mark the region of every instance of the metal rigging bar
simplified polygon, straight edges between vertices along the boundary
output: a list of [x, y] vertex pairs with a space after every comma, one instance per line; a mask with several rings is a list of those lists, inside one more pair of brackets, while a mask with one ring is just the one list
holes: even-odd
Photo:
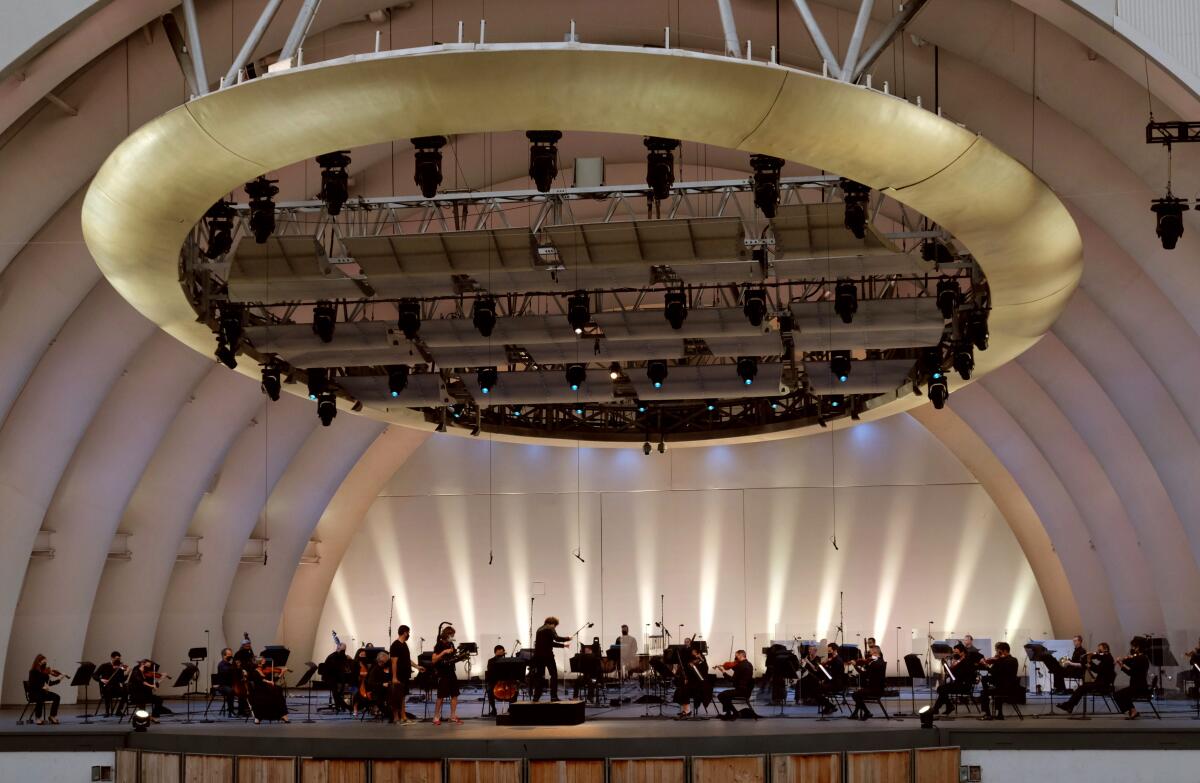
[[874, 63], [886, 47], [891, 43], [895, 36], [902, 32], [915, 16], [926, 4], [929, 0], [911, 0], [902, 6], [898, 12], [888, 23], [877, 38], [868, 48], [856, 64], [853, 72], [848, 81], [855, 84]]
[[239, 73], [249, 60], [278, 11], [283, 0], [268, 0], [266, 5], [237, 55], [234, 59], [224, 79], [224, 86], [229, 86], [235, 84]]
[[829, 75], [835, 78], [840, 78], [842, 70], [838, 62], [821, 31], [806, 0], [794, 0], [795, 5], [802, 18], [804, 24], [819, 52], [826, 64]]

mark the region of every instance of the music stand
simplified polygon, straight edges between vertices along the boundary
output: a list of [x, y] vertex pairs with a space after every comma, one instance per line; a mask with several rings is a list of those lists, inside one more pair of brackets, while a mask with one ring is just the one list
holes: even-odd
[[1170, 649], [1169, 640], [1165, 637], [1152, 637], [1148, 637], [1149, 647], [1147, 654], [1151, 665], [1158, 669], [1158, 676], [1157, 680], [1159, 692], [1154, 695], [1159, 698], [1164, 690], [1163, 683], [1163, 670], [1167, 667], [1174, 667], [1180, 665]]
[[183, 687], [186, 692], [182, 695], [186, 705], [186, 717], [184, 723], [189, 724], [192, 722], [191, 717], [191, 699], [187, 698], [192, 682], [198, 678], [199, 670], [195, 664], [190, 662], [183, 664], [184, 668], [170, 687], [175, 688]]
[[79, 663], [70, 683], [70, 686], [75, 687], [82, 686], [84, 689], [84, 706], [82, 719], [85, 724], [90, 723], [89, 708], [88, 704], [89, 700], [88, 696], [90, 683], [96, 667], [92, 662], [83, 661]]
[[1192, 667], [1195, 672], [1195, 678], [1194, 678], [1196, 698], [1196, 714], [1192, 720], [1200, 720], [1200, 663], [1193, 663]]
[[[1058, 671], [1061, 671], [1061, 667], [1043, 643], [1031, 640], [1023, 646], [1028, 661], [1033, 663], [1033, 682], [1038, 682], [1038, 664], [1041, 663], [1046, 666], [1047, 672], [1053, 675], [1058, 667]], [[1042, 717], [1046, 715], [1053, 715], [1054, 704], [1051, 697], [1046, 711], [1034, 717]], [[1040, 684], [1033, 689], [1034, 695], [1040, 695]]]
[[302, 689], [305, 685], [309, 685], [307, 700], [307, 716], [303, 723], [316, 723], [312, 716], [312, 704], [313, 676], [317, 670], [317, 664], [311, 661], [305, 663], [307, 669], [298, 682], [293, 687]]
[[[518, 689], [522, 684], [526, 684], [528, 666], [528, 662], [522, 657], [503, 657], [493, 663], [493, 673], [496, 681], [492, 683], [493, 688], [497, 682], [511, 681], [518, 683]], [[481, 718], [486, 709], [487, 701], [486, 690], [487, 686], [485, 682], [485, 691], [484, 706], [481, 711]], [[497, 719], [500, 713], [497, 709]]]
[[[207, 659], [207, 647], [194, 647], [188, 649], [187, 657], [193, 664], [197, 664], [197, 670], [199, 662], [206, 661]], [[199, 676], [196, 679], [197, 685], [199, 680]], [[200, 694], [198, 690], [195, 693]]]
[[[596, 655], [587, 655], [578, 654], [569, 658], [569, 665], [570, 671], [577, 674], [581, 677], [587, 678], [587, 684], [593, 692], [593, 701], [596, 706], [600, 706], [598, 688], [595, 687], [601, 674], [601, 658]], [[587, 699], [585, 693], [585, 704]]]
[[915, 704], [915, 679], [920, 678], [927, 680], [923, 662], [920, 656], [915, 653], [911, 653], [904, 656], [903, 660], [910, 679], [910, 701], [912, 709], [914, 715], [917, 714]]

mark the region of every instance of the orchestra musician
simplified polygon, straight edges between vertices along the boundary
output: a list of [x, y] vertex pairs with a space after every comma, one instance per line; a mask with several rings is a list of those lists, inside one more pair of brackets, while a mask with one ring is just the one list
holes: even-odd
[[972, 691], [976, 673], [976, 664], [973, 656], [969, 655], [964, 642], [957, 642], [953, 648], [952, 661], [948, 666], [949, 674], [944, 682], [937, 689], [938, 697], [933, 708], [934, 715], [944, 707], [947, 715], [953, 711], [952, 697], [957, 694], [965, 694], [969, 695]]
[[753, 665], [749, 661], [745, 650], [737, 650], [733, 661], [724, 665], [725, 669], [732, 671], [733, 687], [719, 693], [717, 697], [723, 708], [724, 717], [728, 719], [736, 718], [737, 714], [732, 705], [733, 699], [740, 698], [749, 699], [752, 693], [754, 674]]
[[826, 679], [819, 669], [821, 662], [819, 645], [805, 645], [804, 654], [800, 661], [795, 693], [795, 702], [807, 705], [816, 705], [819, 695], [819, 685], [822, 680]]
[[983, 682], [980, 697], [980, 703], [983, 714], [982, 720], [993, 720], [992, 708], [995, 707], [995, 719], [1004, 720], [1003, 705], [1007, 703], [1016, 703], [1023, 697], [1023, 691], [1018, 678], [1018, 660], [1011, 655], [1011, 646], [1005, 642], [997, 642], [995, 646], [996, 654], [993, 658], [980, 660], [979, 665], [989, 671]]
[[1095, 653], [1084, 653], [1083, 665], [1094, 674], [1094, 681], [1081, 681], [1080, 685], [1074, 689], [1068, 701], [1056, 705], [1057, 709], [1070, 713], [1085, 696], [1091, 693], [1102, 694], [1111, 692], [1116, 676], [1116, 665], [1108, 644], [1101, 641], [1098, 645]]
[[222, 695], [226, 711], [229, 716], [237, 714], [243, 714], [248, 710], [243, 698], [235, 711], [234, 697], [235, 693], [234, 683], [235, 679], [242, 676], [241, 670], [235, 663], [232, 649], [227, 647], [221, 651], [221, 658], [217, 666], [217, 673], [214, 684], [218, 692]]
[[352, 717], [357, 717], [360, 709], [366, 710], [369, 706], [365, 682], [370, 670], [371, 662], [368, 657], [367, 649], [363, 647], [357, 650], [353, 662], [353, 676], [356, 675], [358, 684], [352, 696]]
[[150, 708], [152, 719], [156, 721], [161, 714], [169, 711], [164, 707], [163, 700], [156, 692], [161, 674], [155, 670], [155, 664], [149, 659], [141, 659], [135, 666], [129, 677], [129, 693], [131, 703], [135, 705], [144, 705]]
[[820, 706], [819, 713], [824, 716], [837, 711], [837, 704], [829, 697], [833, 694], [843, 692], [846, 688], [846, 680], [845, 665], [840, 656], [838, 644], [830, 642], [827, 646], [827, 656], [821, 663], [828, 675], [822, 680], [818, 681], [817, 701]]
[[269, 668], [266, 658], [260, 658], [249, 669], [244, 671], [248, 690], [248, 701], [256, 724], [260, 724], [262, 720], [289, 722], [287, 705], [283, 689], [271, 679], [280, 674], [281, 670]]
[[434, 647], [432, 659], [437, 677], [437, 692], [433, 722], [435, 726], [441, 724], [442, 705], [445, 699], [450, 699], [450, 722], [461, 725], [462, 721], [457, 717], [457, 708], [459, 693], [459, 685], [455, 669], [456, 657], [456, 650], [454, 639], [456, 632], [452, 626], [446, 625], [440, 632]]
[[1147, 653], [1149, 644], [1145, 637], [1135, 636], [1130, 643], [1130, 655], [1116, 660], [1116, 664], [1129, 676], [1129, 685], [1114, 692], [1114, 700], [1121, 712], [1125, 713], [1128, 719], [1135, 719], [1140, 715], [1133, 705], [1133, 699], [1144, 698], [1150, 693], [1147, 679], [1150, 663]]
[[680, 712], [675, 716], [675, 720], [684, 720], [690, 718], [692, 714], [691, 710], [693, 702], [698, 702], [702, 697], [702, 692], [705, 680], [700, 668], [702, 657], [697, 648], [689, 644], [684, 648], [679, 650], [679, 655], [683, 658], [675, 667], [675, 675], [676, 689], [673, 700], [680, 706]]
[[234, 653], [234, 658], [240, 665], [243, 671], [248, 672], [256, 666], [256, 657], [254, 654], [251, 641], [248, 634], [244, 634], [243, 639], [238, 650]]
[[637, 660], [638, 645], [636, 639], [630, 635], [628, 625], [622, 624], [620, 636], [614, 641], [620, 652], [620, 664], [623, 671], [622, 673], [627, 676], [632, 668], [636, 666]]
[[601, 670], [600, 660], [597, 653], [598, 646], [585, 645], [580, 648], [577, 660], [573, 662], [580, 673], [575, 679], [573, 688], [574, 698], [578, 699], [582, 690], [585, 700], [590, 695]]
[[887, 664], [883, 657], [881, 649], [872, 638], [868, 638], [869, 645], [867, 658], [854, 662], [854, 668], [859, 674], [860, 687], [852, 694], [855, 706], [850, 716], [852, 719], [857, 718], [863, 721], [870, 719], [872, 715], [865, 705], [866, 700], [882, 698], [885, 690]]
[[347, 678], [352, 670], [352, 663], [346, 651], [346, 644], [338, 640], [335, 646], [335, 650], [326, 657], [322, 664], [321, 671], [322, 680], [328, 684], [335, 710], [339, 712], [350, 709], [345, 699], [345, 692], [348, 686]]
[[369, 669], [365, 684], [369, 702], [380, 715], [390, 715], [389, 708], [389, 693], [392, 675], [390, 657], [387, 652], [379, 651], [375, 656]]
[[797, 677], [800, 664], [795, 654], [788, 650], [783, 644], [775, 643], [769, 648], [766, 657], [766, 669], [764, 675], [764, 681], [770, 688], [770, 702], [773, 706], [782, 704], [786, 698], [787, 680]]
[[1053, 691], [1059, 693], [1066, 692], [1065, 677], [1082, 678], [1088, 653], [1084, 645], [1082, 636], [1077, 635], [1071, 638], [1074, 646], [1069, 661], [1060, 667], [1053, 673]]
[[975, 669], [978, 669], [980, 662], [984, 660], [984, 656], [980, 650], [974, 645], [974, 639], [972, 635], [965, 634], [962, 641], [965, 651], [965, 655]]
[[550, 615], [545, 620], [543, 625], [535, 632], [534, 652], [531, 664], [531, 676], [534, 682], [533, 702], [539, 701], [543, 692], [543, 678], [548, 670], [550, 681], [551, 702], [557, 702], [558, 674], [553, 650], [566, 647], [571, 638], [558, 636], [557, 631], [559, 619]]
[[114, 711], [114, 703], [119, 704], [122, 696], [122, 689], [128, 673], [128, 667], [121, 661], [121, 653], [113, 650], [110, 654], [110, 660], [99, 665], [93, 674], [93, 678], [99, 685], [99, 690], [106, 717], [110, 717]]
[[497, 715], [494, 689], [499, 680], [499, 674], [497, 670], [498, 662], [506, 657], [506, 651], [503, 645], [497, 644], [494, 648], [492, 657], [488, 661], [485, 673], [485, 686], [489, 708], [488, 715], [493, 716]]
[[[49, 688], [61, 683], [62, 673], [50, 667], [46, 656], [39, 654], [35, 658], [31, 666], [28, 677], [29, 694], [34, 704], [34, 723], [39, 726], [44, 724], [48, 718], [50, 724], [60, 724], [57, 716], [61, 697]], [[43, 719], [44, 707], [48, 702], [50, 706], [47, 718]]]
[[401, 624], [397, 630], [397, 637], [392, 643], [389, 650], [390, 672], [390, 688], [389, 692], [391, 715], [390, 722], [398, 722], [402, 725], [408, 725], [417, 721], [408, 719], [406, 711], [406, 698], [410, 687], [412, 671], [418, 667], [413, 663], [407, 642], [410, 636], [410, 627]]

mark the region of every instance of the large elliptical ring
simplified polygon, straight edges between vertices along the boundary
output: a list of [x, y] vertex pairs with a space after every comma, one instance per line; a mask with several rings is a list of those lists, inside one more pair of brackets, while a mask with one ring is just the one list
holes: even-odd
[[[186, 236], [214, 201], [259, 175], [328, 151], [426, 135], [519, 131], [534, 128], [654, 135], [779, 156], [863, 182], [938, 222], [970, 250], [987, 276], [992, 304], [989, 349], [976, 355], [975, 378], [1014, 358], [1042, 337], [1063, 309], [1082, 273], [1082, 241], [1067, 208], [1035, 174], [980, 136], [895, 96], [787, 67], [685, 51], [567, 43], [552, 44], [450, 45], [352, 56], [275, 73], [195, 99], [147, 123], [116, 148], [94, 178], [83, 204], [84, 239], [106, 278], [135, 308], [180, 340], [208, 356], [214, 335], [195, 315], [178, 283], [179, 253]], [[903, 392], [862, 414], [866, 421], [924, 403], [924, 398]], [[418, 411], [363, 409], [365, 415], [426, 430], [431, 426]], [[790, 437], [805, 427], [766, 433], [695, 441], [704, 445]], [[257, 379], [257, 366], [242, 361], [237, 370]], [[528, 443], [538, 438], [498, 435], [501, 439]]]

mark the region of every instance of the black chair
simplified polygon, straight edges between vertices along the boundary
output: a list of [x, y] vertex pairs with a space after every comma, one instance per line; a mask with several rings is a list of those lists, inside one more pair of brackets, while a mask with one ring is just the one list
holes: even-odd
[[891, 720], [891, 717], [883, 703], [883, 699], [888, 698], [899, 698], [899, 690], [893, 689], [886, 689], [880, 694], [873, 697], [868, 697], [864, 696], [861, 700], [864, 705], [874, 703], [878, 705], [882, 713], [885, 720]]
[[1152, 679], [1148, 691], [1131, 699], [1134, 704], [1143, 703], [1147, 704], [1157, 719], [1161, 720], [1161, 716], [1156, 707], [1155, 703], [1159, 680], [1156, 674]]
[[[22, 684], [25, 697], [25, 702], [16, 725], [23, 725], [28, 722], [32, 722], [32, 717], [36, 709], [36, 705], [32, 695], [28, 681], [23, 681]], [[27, 713], [30, 717], [28, 721], [26, 719]]]

